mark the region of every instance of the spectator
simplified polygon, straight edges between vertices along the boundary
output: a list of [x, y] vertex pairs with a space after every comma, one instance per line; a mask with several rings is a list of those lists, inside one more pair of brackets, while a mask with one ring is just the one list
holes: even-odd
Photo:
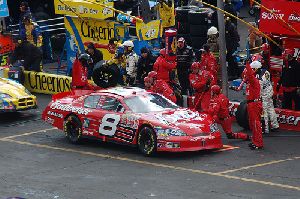
[[22, 31], [20, 30], [25, 29], [23, 21], [26, 18], [28, 18], [32, 20], [33, 22], [34, 20], [32, 16], [32, 12], [31, 14], [30, 8], [28, 2], [24, 1], [22, 2], [21, 2], [20, 6], [20, 10], [19, 25], [19, 30]]
[[24, 60], [24, 66], [25, 70], [29, 70], [39, 72], [41, 71], [41, 69], [42, 53], [40, 49], [31, 43], [27, 41], [25, 41], [17, 45], [10, 59], [12, 64], [19, 60]]
[[263, 44], [262, 44], [261, 48], [262, 64], [262, 68], [268, 70], [269, 70], [270, 66], [270, 48], [269, 44], [265, 43]]
[[262, 38], [260, 34], [260, 33], [257, 32], [255, 28], [257, 28], [257, 26], [255, 22], [250, 22], [249, 24], [253, 25], [251, 26], [253, 27], [250, 27], [248, 31], [249, 33], [248, 37], [250, 52], [251, 54], [259, 52], [260, 48], [262, 44]]
[[[237, 16], [237, 13], [235, 9], [234, 5], [233, 5], [231, 0], [225, 0], [224, 9], [225, 11], [235, 16]], [[236, 27], [237, 25], [237, 19], [231, 16], [229, 16], [225, 14], [225, 16], [229, 17], [232, 23], [233, 22], [235, 25]]]
[[300, 63], [296, 59], [294, 56], [295, 52], [293, 49], [286, 49], [283, 53], [284, 64], [283, 65], [281, 77], [277, 85], [276, 91], [277, 90], [278, 92], [280, 87], [282, 84], [283, 90], [283, 98], [282, 107], [285, 109], [293, 109], [293, 101], [294, 103], [295, 109], [296, 111], [300, 111], [300, 80], [299, 76], [300, 72]]
[[226, 46], [227, 50], [226, 59], [228, 63], [228, 75], [230, 76], [229, 79], [234, 79], [239, 77], [239, 71], [238, 66], [234, 59], [233, 54], [237, 49], [239, 46], [240, 37], [238, 33], [235, 25], [231, 22], [229, 18], [226, 18], [225, 29], [225, 34]]
[[140, 85], [142, 88], [144, 85], [144, 79], [148, 74], [149, 72], [153, 70], [153, 65], [155, 61], [155, 57], [152, 54], [150, 50], [145, 47], [141, 49], [141, 56], [138, 61], [137, 66], [137, 81]]
[[26, 16], [23, 21], [24, 27], [24, 29], [21, 29], [19, 33], [22, 41], [27, 41], [37, 46], [37, 47], [41, 47], [42, 45], [42, 39], [41, 32], [40, 32], [38, 24], [32, 21], [32, 19], [28, 16]]
[[187, 95], [190, 90], [189, 76], [189, 72], [191, 65], [193, 61], [194, 53], [191, 47], [186, 45], [185, 41], [186, 40], [182, 37], [178, 39], [177, 50], [176, 55], [177, 53], [177, 72], [180, 85], [182, 89], [181, 92], [182, 95]]
[[176, 68], [176, 64], [171, 62], [168, 62], [165, 57], [166, 55], [166, 51], [165, 49], [161, 49], [160, 52], [160, 56], [159, 56], [154, 64], [153, 70], [157, 72], [157, 79], [161, 79], [167, 82], [171, 81], [170, 80], [170, 72], [174, 69]]
[[93, 71], [94, 67], [98, 63], [103, 60], [103, 55], [101, 51], [95, 48], [95, 47], [93, 43], [89, 43], [87, 47], [86, 53], [90, 55], [91, 59], [93, 60], [92, 64], [88, 67], [88, 78], [89, 80], [92, 76]]

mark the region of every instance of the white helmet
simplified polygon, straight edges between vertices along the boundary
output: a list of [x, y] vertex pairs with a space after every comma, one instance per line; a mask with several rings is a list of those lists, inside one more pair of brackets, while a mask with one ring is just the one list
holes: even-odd
[[127, 42], [126, 40], [123, 44], [123, 46], [125, 46], [132, 47], [133, 49], [134, 45], [133, 42], [129, 40]]
[[256, 69], [260, 69], [262, 66], [261, 62], [258, 61], [254, 61], [250, 64], [251, 68]]
[[208, 36], [217, 34], [218, 32], [217, 28], [213, 26], [212, 27], [208, 29], [207, 34]]

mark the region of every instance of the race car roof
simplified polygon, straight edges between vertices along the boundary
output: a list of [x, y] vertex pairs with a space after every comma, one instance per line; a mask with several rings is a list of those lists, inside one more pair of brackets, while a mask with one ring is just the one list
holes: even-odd
[[125, 97], [137, 94], [147, 93], [147, 91], [143, 89], [136, 87], [112, 87], [114, 88], [110, 88], [97, 91], [99, 93], [109, 93]]

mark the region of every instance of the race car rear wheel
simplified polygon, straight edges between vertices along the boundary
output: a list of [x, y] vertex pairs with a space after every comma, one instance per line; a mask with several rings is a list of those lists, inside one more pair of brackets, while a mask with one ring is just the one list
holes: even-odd
[[64, 131], [67, 138], [71, 143], [76, 144], [80, 143], [82, 136], [82, 126], [81, 122], [78, 117], [77, 117], [74, 115], [70, 115], [65, 119], [64, 126]]
[[157, 147], [157, 140], [155, 132], [150, 128], [148, 127], [143, 127], [140, 131], [138, 137], [138, 147], [141, 152], [146, 156], [150, 156], [154, 154], [155, 154]]

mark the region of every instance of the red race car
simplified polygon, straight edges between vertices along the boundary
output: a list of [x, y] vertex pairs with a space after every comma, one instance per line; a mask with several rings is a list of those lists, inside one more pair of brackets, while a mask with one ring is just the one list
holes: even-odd
[[218, 149], [223, 147], [221, 138], [221, 134], [216, 124], [212, 122], [212, 118], [208, 115], [199, 113], [185, 108], [181, 108], [159, 94], [148, 92], [142, 89], [131, 87], [117, 87], [97, 91], [85, 90], [74, 90], [70, 92], [62, 93], [53, 96], [52, 100], [43, 112], [42, 118], [48, 123], [64, 131], [66, 136], [70, 142], [75, 143], [82, 141], [82, 138], [90, 137], [97, 138], [103, 141], [114, 142], [131, 145], [137, 145], [140, 151], [146, 155], [151, 155], [157, 151], [181, 152], [184, 151], [194, 151], [210, 149]]

